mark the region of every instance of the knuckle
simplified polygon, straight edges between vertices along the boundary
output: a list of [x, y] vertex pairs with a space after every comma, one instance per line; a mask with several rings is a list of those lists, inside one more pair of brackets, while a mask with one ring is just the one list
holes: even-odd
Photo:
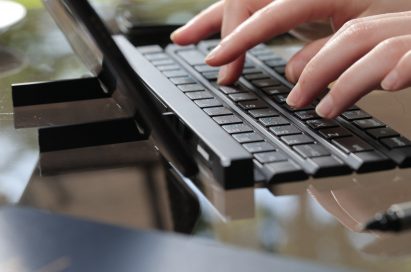
[[351, 22], [349, 22], [349, 24], [343, 34], [344, 37], [349, 40], [355, 40], [364, 39], [365, 36], [366, 38], [366, 33], [369, 31], [370, 27], [368, 23], [364, 21], [359, 19], [356, 19]]
[[404, 51], [408, 46], [409, 49], [410, 45], [401, 37], [393, 37], [395, 38], [390, 38], [383, 41], [379, 44], [378, 44], [376, 48], [381, 52], [387, 56], [397, 56], [399, 53]]

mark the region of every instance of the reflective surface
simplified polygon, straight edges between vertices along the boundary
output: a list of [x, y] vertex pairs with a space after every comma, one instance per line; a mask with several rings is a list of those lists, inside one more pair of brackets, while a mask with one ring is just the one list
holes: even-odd
[[[80, 77], [85, 73], [85, 69], [74, 56], [66, 41], [43, 10], [30, 10], [25, 22], [0, 36], [0, 44], [22, 52], [29, 63], [21, 70], [9, 74], [0, 78], [0, 142], [2, 153], [0, 161], [0, 191], [3, 196], [0, 201], [14, 203], [19, 201], [27, 184], [21, 204], [131, 227], [186, 233], [254, 250], [311, 260], [316, 262], [373, 271], [409, 271], [411, 267], [411, 233], [396, 235], [384, 235], [376, 233], [358, 233], [358, 224], [366, 221], [376, 212], [386, 209], [393, 203], [411, 200], [411, 170], [399, 170], [363, 175], [355, 175], [330, 179], [321, 179], [275, 186], [268, 189], [262, 188], [237, 191], [223, 191], [205, 172], [198, 180], [190, 181], [182, 179], [175, 173], [163, 171], [163, 166], [155, 155], [143, 165], [138, 163], [127, 166], [113, 164], [113, 169], [84, 170], [40, 177], [36, 167], [38, 158], [36, 129], [14, 130], [10, 88], [11, 83]], [[360, 106], [406, 136], [411, 138], [411, 91], [396, 93], [374, 92], [360, 102]], [[300, 47], [293, 40], [284, 39], [274, 42], [273, 47], [287, 57]]]

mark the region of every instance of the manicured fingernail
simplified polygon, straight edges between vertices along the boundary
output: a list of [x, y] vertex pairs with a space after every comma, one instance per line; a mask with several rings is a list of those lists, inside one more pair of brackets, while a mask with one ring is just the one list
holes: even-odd
[[396, 90], [394, 89], [398, 86], [397, 85], [399, 78], [398, 72], [394, 71], [392, 71], [385, 77], [381, 83], [381, 87], [385, 90]]
[[218, 80], [218, 84], [222, 85], [224, 84], [226, 79], [228, 75], [228, 68], [227, 66], [223, 66], [223, 68], [222, 66], [219, 72]]
[[288, 96], [286, 102], [289, 106], [294, 107], [298, 107], [301, 99], [300, 93], [301, 95], [301, 90], [299, 85], [298, 82]]
[[333, 109], [335, 106], [332, 96], [328, 94], [321, 100], [319, 104], [316, 108], [316, 113], [321, 117], [325, 118], [329, 118], [331, 113], [332, 113]]
[[206, 62], [213, 61], [214, 58], [220, 53], [221, 45], [219, 45], [211, 51], [207, 56], [205, 60]]

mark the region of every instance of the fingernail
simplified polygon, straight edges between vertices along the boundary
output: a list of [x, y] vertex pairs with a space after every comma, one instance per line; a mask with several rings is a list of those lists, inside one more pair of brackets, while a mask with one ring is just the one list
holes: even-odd
[[207, 56], [205, 60], [206, 62], [211, 61], [218, 55], [221, 48], [221, 45], [219, 45], [211, 51]]
[[218, 79], [218, 84], [223, 85], [225, 82], [226, 77], [227, 79], [228, 74], [228, 70], [227, 66], [223, 66], [223, 68], [222, 66], [219, 72]]
[[170, 38], [173, 42], [174, 40], [174, 38], [181, 32], [181, 28], [179, 28], [177, 29], [171, 33]]
[[301, 99], [300, 95], [301, 91], [299, 84], [297, 83], [288, 96], [286, 102], [289, 106], [294, 107], [298, 107], [299, 103]]
[[331, 113], [332, 113], [334, 107], [335, 107], [334, 103], [333, 98], [332, 96], [328, 94], [322, 99], [316, 108], [316, 113], [321, 117], [325, 118], [329, 118]]
[[394, 89], [398, 86], [397, 85], [399, 78], [398, 72], [394, 71], [392, 71], [385, 77], [381, 83], [381, 87], [385, 90], [396, 90]]

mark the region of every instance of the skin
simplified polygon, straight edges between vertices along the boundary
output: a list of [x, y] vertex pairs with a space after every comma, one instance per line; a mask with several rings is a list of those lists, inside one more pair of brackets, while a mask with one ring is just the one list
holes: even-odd
[[334, 118], [370, 91], [379, 88], [390, 91], [396, 91], [411, 85], [411, 4], [410, 0], [302, 0], [221, 0], [205, 10], [171, 35], [172, 40], [177, 44], [184, 45], [195, 43], [221, 30], [222, 38], [220, 45], [207, 56], [206, 61], [210, 66], [223, 66], [220, 72], [219, 83], [224, 85], [234, 83], [242, 72], [245, 52], [256, 45], [306, 22], [331, 19], [333, 26], [337, 31], [333, 36], [314, 41], [307, 45], [290, 60], [286, 69], [287, 78], [296, 84], [286, 102], [293, 107], [300, 108], [309, 104], [333, 82], [333, 86], [317, 107], [317, 113], [324, 118]]

